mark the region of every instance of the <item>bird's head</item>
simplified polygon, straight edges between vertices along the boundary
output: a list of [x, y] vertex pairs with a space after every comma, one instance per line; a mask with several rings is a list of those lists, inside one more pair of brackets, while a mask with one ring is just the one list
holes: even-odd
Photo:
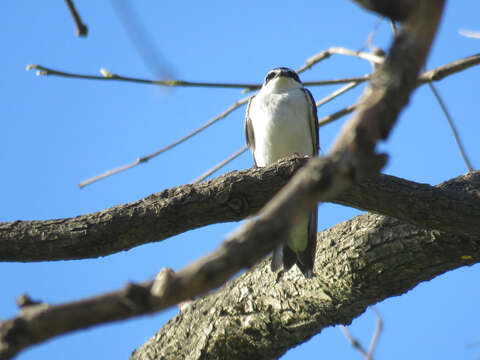
[[281, 67], [270, 70], [266, 76], [263, 84], [263, 88], [268, 88], [274, 90], [289, 90], [297, 88], [301, 88], [303, 86], [300, 80], [298, 74], [294, 70], [284, 67]]

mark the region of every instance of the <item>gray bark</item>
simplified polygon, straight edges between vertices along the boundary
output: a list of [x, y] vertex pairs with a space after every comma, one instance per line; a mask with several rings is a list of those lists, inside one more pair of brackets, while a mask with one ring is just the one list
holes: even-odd
[[338, 324], [348, 324], [369, 306], [389, 297], [399, 295], [421, 283], [452, 269], [480, 262], [480, 237], [444, 233], [434, 230], [424, 230], [381, 215], [366, 214], [340, 224], [319, 234], [315, 267], [316, 277], [306, 280], [298, 270], [286, 273], [278, 279], [269, 269], [269, 260], [265, 261], [215, 292], [197, 300], [169, 322], [146, 343], [132, 354], [131, 360], [162, 359], [271, 359], [281, 356], [290, 348], [306, 341], [326, 327]]

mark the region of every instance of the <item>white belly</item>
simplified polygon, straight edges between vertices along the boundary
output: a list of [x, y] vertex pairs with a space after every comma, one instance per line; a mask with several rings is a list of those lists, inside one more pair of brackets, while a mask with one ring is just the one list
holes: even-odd
[[266, 96], [258, 95], [252, 101], [250, 113], [256, 115], [252, 120], [252, 124], [255, 140], [255, 149], [254, 156], [258, 166], [265, 166], [273, 163], [283, 158], [296, 154], [303, 156], [309, 156], [314, 155], [314, 150], [313, 137], [311, 133], [310, 122], [311, 113], [310, 106], [303, 91], [299, 89], [295, 89], [284, 93], [274, 93]]

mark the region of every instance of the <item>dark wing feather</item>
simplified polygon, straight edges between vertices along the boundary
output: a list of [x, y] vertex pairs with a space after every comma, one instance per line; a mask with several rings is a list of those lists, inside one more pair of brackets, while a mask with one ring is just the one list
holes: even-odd
[[[312, 277], [316, 250], [317, 238], [317, 231], [318, 209], [316, 208], [310, 212], [308, 226], [308, 241], [306, 249], [304, 251], [296, 253], [297, 257], [296, 262], [297, 265], [304, 275], [308, 278]], [[285, 256], [284, 261], [285, 263]]]
[[254, 154], [255, 148], [255, 142], [253, 129], [251, 119], [249, 115], [250, 106], [252, 101], [254, 97], [251, 97], [248, 102], [246, 112], [244, 126], [245, 133], [247, 144], [250, 148], [253, 156], [254, 163], [256, 168], [257, 166]]
[[[308, 241], [306, 249], [302, 252], [296, 253], [297, 257], [296, 264], [307, 278], [312, 276], [316, 249], [318, 220], [318, 210], [316, 206], [315, 209], [310, 212], [308, 224]], [[304, 92], [311, 106], [310, 126], [313, 140], [314, 154], [316, 157], [319, 152], [319, 140], [317, 108], [312, 95], [308, 89], [303, 89]], [[285, 263], [285, 256], [284, 261]]]
[[308, 89], [304, 88], [303, 89], [303, 90], [307, 98], [307, 100], [311, 105], [311, 109], [312, 115], [310, 121], [310, 126], [312, 134], [314, 139], [313, 143], [314, 149], [314, 155], [318, 155], [320, 150], [319, 143], [319, 131], [318, 120], [317, 109], [315, 101], [311, 93]]

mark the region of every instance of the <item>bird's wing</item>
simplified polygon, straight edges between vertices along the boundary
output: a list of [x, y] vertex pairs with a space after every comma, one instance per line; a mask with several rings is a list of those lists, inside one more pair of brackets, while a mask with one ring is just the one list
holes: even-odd
[[[310, 212], [308, 224], [308, 237], [307, 248], [302, 252], [297, 254], [297, 264], [304, 275], [308, 278], [313, 275], [313, 269], [316, 250], [318, 218], [318, 211], [317, 206]], [[317, 108], [313, 97], [308, 89], [303, 89], [307, 99], [311, 106], [310, 123], [310, 128], [312, 135], [312, 141], [314, 149], [314, 155], [318, 155], [319, 151], [319, 138]]]
[[304, 88], [303, 89], [303, 90], [306, 96], [307, 100], [310, 104], [311, 109], [310, 124], [310, 128], [312, 135], [314, 151], [314, 155], [318, 155], [320, 147], [319, 146], [319, 129], [318, 122], [317, 109], [315, 101], [311, 93], [308, 89]]
[[255, 142], [253, 128], [251, 119], [249, 115], [250, 106], [252, 101], [254, 97], [251, 97], [248, 102], [247, 108], [246, 110], [245, 121], [244, 126], [247, 144], [250, 148], [251, 149], [255, 165], [255, 168], [257, 165], [254, 154], [255, 148]]

